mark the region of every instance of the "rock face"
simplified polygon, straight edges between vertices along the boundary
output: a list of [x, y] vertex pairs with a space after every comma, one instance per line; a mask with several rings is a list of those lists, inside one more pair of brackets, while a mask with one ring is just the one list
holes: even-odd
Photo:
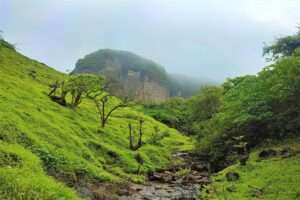
[[109, 89], [112, 94], [123, 97], [130, 97], [143, 102], [160, 102], [169, 98], [171, 92], [170, 90], [168, 76], [164, 69], [159, 65], [152, 61], [129, 52], [105, 49], [104, 50], [100, 50], [86, 56], [78, 61], [75, 68], [72, 73], [92, 73], [104, 75], [109, 82]]

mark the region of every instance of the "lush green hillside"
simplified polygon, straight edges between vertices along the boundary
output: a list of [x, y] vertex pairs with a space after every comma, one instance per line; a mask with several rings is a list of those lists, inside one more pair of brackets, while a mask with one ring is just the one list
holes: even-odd
[[[138, 153], [145, 161], [140, 171], [144, 172], [148, 170], [163, 167], [171, 162], [170, 156], [173, 151], [192, 149], [192, 144], [190, 140], [173, 129], [171, 129], [149, 117], [145, 116], [133, 108], [125, 108], [115, 112], [104, 129], [100, 128], [95, 108], [93, 102], [85, 101], [76, 110], [61, 106], [48, 98], [47, 94], [49, 90], [48, 84], [64, 79], [65, 75], [54, 70], [43, 64], [25, 57], [4, 45], [0, 45], [0, 172], [0, 199], [52, 199], [79, 199], [80, 195], [72, 187], [89, 189], [91, 185], [104, 181], [119, 182], [128, 180], [135, 181], [143, 181], [143, 176], [135, 174], [139, 165], [135, 157]], [[145, 121], [144, 128], [144, 139], [145, 145], [137, 151], [131, 151], [128, 147], [128, 121], [137, 124], [138, 117], [143, 117]], [[162, 132], [167, 133], [163, 139], [156, 144], [149, 144], [150, 140]], [[159, 131], [154, 131], [155, 127], [159, 127]]]
[[[242, 166], [238, 164], [233, 165], [223, 170], [213, 177], [213, 183], [208, 188], [209, 194], [203, 191], [202, 195], [204, 199], [222, 199], [233, 200], [237, 199], [242, 200], [255, 199], [272, 200], [276, 199], [285, 200], [300, 199], [300, 190], [299, 186], [300, 180], [300, 156], [299, 154], [300, 150], [299, 139], [295, 139], [294, 141], [287, 141], [283, 143], [275, 145], [267, 145], [262, 148], [257, 149], [251, 153], [247, 166]], [[239, 180], [233, 181], [228, 181], [225, 174], [234, 172], [238, 173], [240, 177]], [[259, 155], [262, 151], [267, 152], [273, 152], [277, 154], [266, 158], [260, 158]]]

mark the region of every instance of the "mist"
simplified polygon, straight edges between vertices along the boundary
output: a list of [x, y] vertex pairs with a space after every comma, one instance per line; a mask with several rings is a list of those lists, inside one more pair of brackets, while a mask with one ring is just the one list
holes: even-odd
[[235, 0], [228, 1], [222, 0], [203, 1], [195, 0], [111, 0], [107, 1], [91, 0], [41, 0], [0, 0], [0, 28], [3, 32], [4, 37], [10, 42], [15, 43], [19, 51], [30, 57], [37, 59], [61, 71], [72, 70], [77, 60], [87, 54], [99, 49], [105, 48], [127, 50], [155, 61], [165, 67], [168, 72], [221, 82], [230, 77], [256, 73], [267, 64], [262, 56], [262, 50], [264, 43], [272, 42], [276, 37], [284, 36], [295, 32], [299, 22], [300, 16], [299, 8], [300, 2], [280, 0], [255, 0], [251, 1]]

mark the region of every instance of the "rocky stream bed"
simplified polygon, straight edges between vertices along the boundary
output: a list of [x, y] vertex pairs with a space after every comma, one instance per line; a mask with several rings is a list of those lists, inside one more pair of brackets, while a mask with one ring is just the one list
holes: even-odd
[[206, 184], [210, 183], [209, 176], [209, 171], [210, 167], [208, 163], [200, 160], [190, 154], [186, 153], [178, 153], [173, 156], [177, 159], [182, 159], [184, 164], [172, 166], [166, 169], [159, 170], [155, 172], [148, 173], [148, 181], [144, 184], [132, 184], [128, 185], [128, 189], [121, 194], [120, 197], [121, 200], [194, 200], [198, 199], [199, 195], [199, 190]]

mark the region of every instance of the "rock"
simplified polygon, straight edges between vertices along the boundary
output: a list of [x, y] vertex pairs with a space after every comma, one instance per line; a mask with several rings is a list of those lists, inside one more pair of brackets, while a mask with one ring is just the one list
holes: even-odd
[[204, 177], [200, 179], [199, 182], [199, 183], [203, 184], [207, 184], [211, 182], [208, 177]]
[[162, 188], [162, 187], [158, 185], [159, 186], [154, 186], [155, 190], [163, 189]]
[[209, 177], [209, 173], [206, 171], [202, 172], [199, 172], [198, 174], [205, 177]]
[[266, 159], [277, 155], [277, 151], [272, 149], [266, 149], [268, 150], [263, 150], [258, 154], [259, 158], [264, 159]]
[[226, 172], [226, 176], [225, 174], [227, 181], [235, 181], [239, 180], [240, 176], [237, 172], [228, 172], [227, 174]]
[[237, 190], [235, 186], [230, 186], [225, 189], [229, 192], [236, 192]]
[[202, 162], [204, 163], [193, 163], [192, 168], [191, 166], [192, 170], [201, 171], [209, 171], [209, 165], [210, 164], [206, 163]]
[[143, 190], [143, 188], [136, 188], [135, 191], [139, 192]]
[[162, 181], [162, 177], [160, 173], [155, 172], [151, 171], [149, 171], [147, 175], [148, 176], [148, 180], [151, 181]]
[[130, 194], [129, 190], [124, 188], [123, 188], [117, 191], [118, 196], [119, 195], [124, 196], [129, 196]]
[[166, 183], [171, 183], [173, 178], [171, 177], [173, 176], [169, 175], [164, 174], [162, 178], [163, 182]]
[[296, 152], [292, 149], [288, 147], [286, 148], [285, 148], [280, 151], [280, 155], [284, 158], [288, 158], [289, 157], [297, 155], [296, 154]]
[[246, 165], [249, 158], [249, 155], [247, 154], [242, 156], [241, 156], [240, 160], [240, 164], [241, 166], [245, 166]]

